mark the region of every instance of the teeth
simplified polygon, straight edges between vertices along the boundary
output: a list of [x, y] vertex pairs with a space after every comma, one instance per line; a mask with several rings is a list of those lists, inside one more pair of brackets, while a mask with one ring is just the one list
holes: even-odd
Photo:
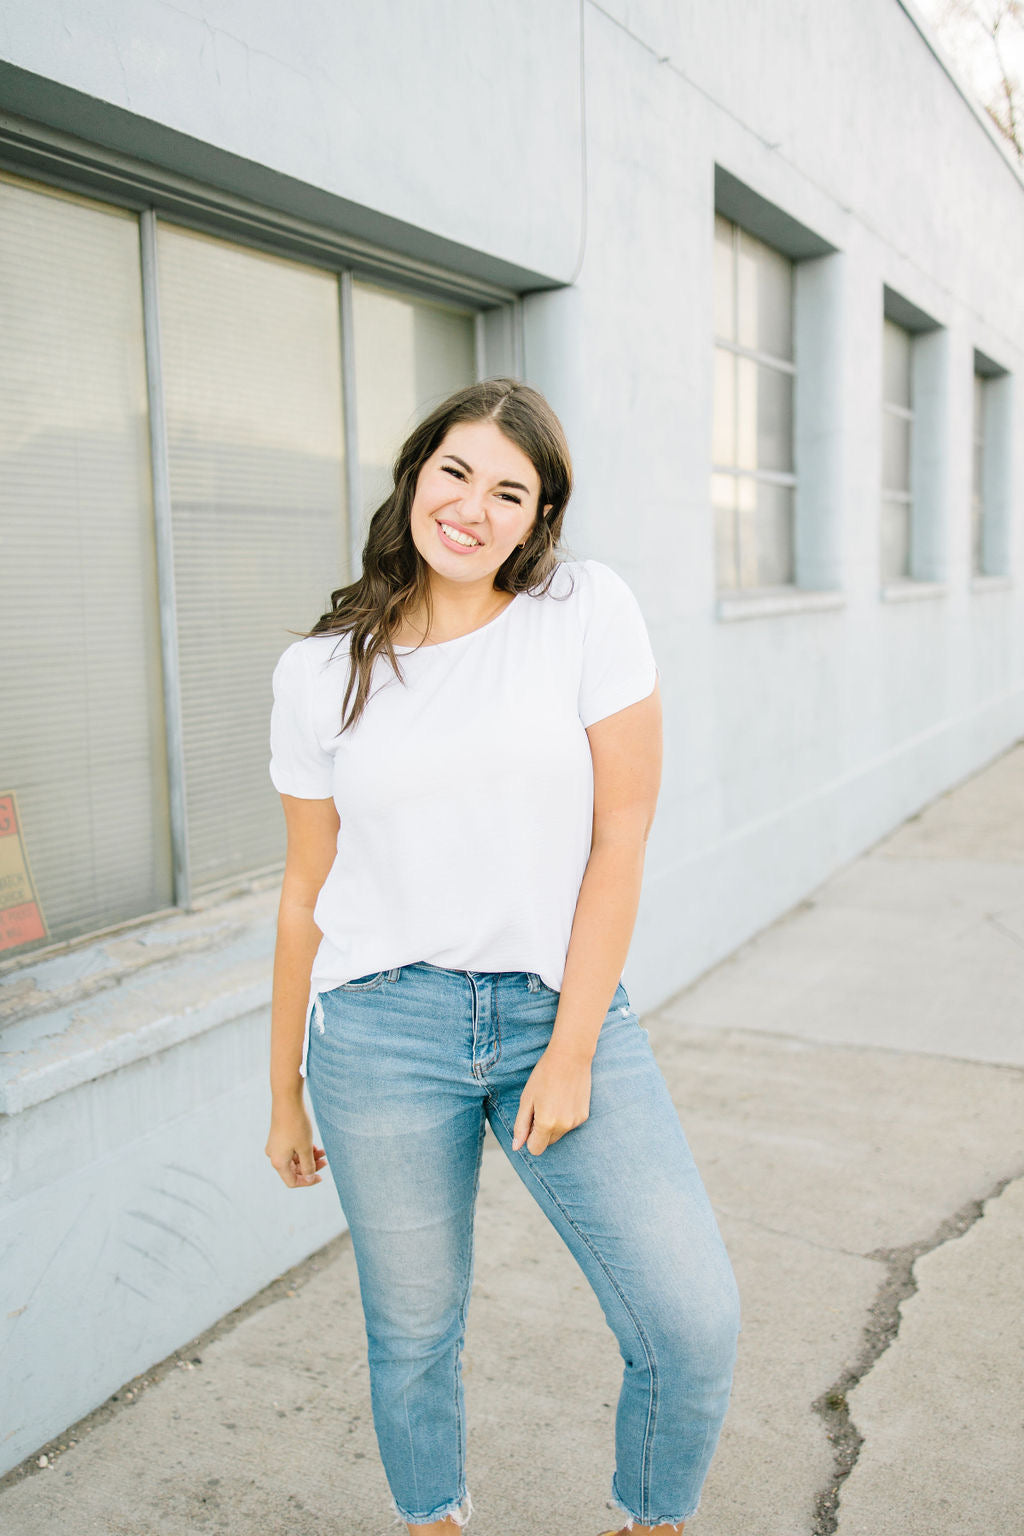
[[476, 546], [480, 541], [462, 533], [446, 524], [442, 522], [440, 525], [442, 529], [448, 537], [459, 543], [470, 546]]

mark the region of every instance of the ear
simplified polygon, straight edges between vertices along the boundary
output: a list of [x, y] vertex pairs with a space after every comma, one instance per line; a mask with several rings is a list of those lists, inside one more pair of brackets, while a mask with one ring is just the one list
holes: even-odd
[[544, 518], [546, 518], [549, 512], [552, 510], [553, 504], [548, 504], [542, 509], [541, 516]]

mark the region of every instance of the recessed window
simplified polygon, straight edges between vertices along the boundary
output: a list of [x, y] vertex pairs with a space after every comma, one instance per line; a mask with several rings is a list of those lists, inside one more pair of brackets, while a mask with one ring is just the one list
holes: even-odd
[[1010, 486], [1010, 446], [1012, 411], [1010, 391], [1011, 379], [1007, 371], [978, 350], [974, 353], [971, 474], [971, 574], [975, 579], [1009, 574]]
[[715, 316], [712, 493], [715, 523], [716, 573], [718, 589], [758, 588], [790, 584], [794, 581], [794, 490], [796, 482], [793, 435], [795, 374], [792, 260], [719, 213], [715, 218], [714, 292]]
[[882, 485], [881, 562], [883, 582], [909, 579], [911, 572], [910, 562], [913, 495], [911, 472], [914, 425], [911, 333], [893, 321], [885, 319], [883, 323]]
[[[330, 591], [350, 580], [348, 504], [361, 465], [363, 513], [382, 497], [392, 457], [415, 419], [477, 375], [475, 307], [352, 281], [350, 275], [144, 215], [129, 212], [4, 173], [0, 178], [0, 312], [6, 362], [0, 381], [0, 535], [9, 558], [0, 562], [0, 645], [9, 664], [0, 672], [0, 807], [6, 863], [0, 902], [0, 960], [156, 912], [280, 865], [285, 830], [266, 769], [271, 670], [283, 648], [330, 606]], [[348, 348], [340, 324], [346, 282], [357, 291]]]
[[0, 961], [53, 937], [72, 937], [167, 906], [173, 898], [155, 542], [147, 429], [147, 390], [138, 220], [128, 213], [5, 175], [0, 176], [0, 325], [5, 359], [0, 381], [0, 645], [6, 663], [0, 670], [0, 797], [7, 811], [0, 864]]
[[972, 459], [972, 495], [971, 500], [972, 546], [972, 570], [974, 574], [984, 574], [983, 532], [984, 528], [984, 494], [983, 473], [985, 446], [984, 418], [985, 414], [985, 377], [975, 370], [973, 382]]
[[880, 588], [883, 598], [942, 596], [945, 592], [949, 558], [948, 540], [950, 480], [948, 403], [949, 333], [939, 322], [901, 294], [884, 285], [881, 319], [879, 545]]

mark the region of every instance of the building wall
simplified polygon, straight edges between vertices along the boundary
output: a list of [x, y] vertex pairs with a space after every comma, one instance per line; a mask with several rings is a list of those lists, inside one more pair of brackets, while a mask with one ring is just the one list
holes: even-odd
[[[508, 284], [521, 294], [523, 375], [546, 391], [568, 428], [579, 480], [566, 531], [574, 554], [604, 559], [627, 578], [643, 604], [661, 671], [666, 731], [665, 776], [626, 980], [636, 1007], [652, 1008], [812, 890], [833, 870], [1024, 733], [1021, 487], [1024, 194], [1014, 171], [898, 0], [848, 0], [827, 10], [794, 0], [759, 9], [731, 0], [696, 8], [645, 0], [592, 3], [306, 5], [302, 29], [268, 0], [243, 5], [41, 2], [0, 18], [0, 86], [10, 112], [321, 223]], [[5, 1187], [3, 1305], [8, 1321], [5, 1468], [340, 1229], [342, 1219], [329, 1186], [295, 1195], [278, 1188], [262, 1157], [273, 888], [0, 974], [5, 1025], [0, 1140]], [[712, 244], [716, 164], [829, 248], [798, 265], [798, 424], [808, 582], [789, 607], [716, 600], [711, 514]], [[931, 473], [937, 589], [910, 601], [882, 596], [879, 579], [880, 377], [884, 285], [932, 317], [936, 420]], [[972, 349], [1009, 370], [1012, 455], [1009, 578], [972, 582], [969, 561]], [[76, 1328], [55, 1327], [73, 1300]], [[67, 1155], [42, 1156], [59, 1136]]]
[[397, 239], [414, 230], [560, 281], [570, 274], [578, 248], [580, 207], [578, 8], [574, 0], [522, 0], [515, 5], [455, 0], [428, 9], [407, 0], [348, 6], [317, 0], [303, 7], [302, 22], [271, 0], [173, 5], [160, 0], [92, 0], [87, 4], [45, 0], [38, 6], [12, 8], [0, 22], [0, 57], [35, 80], [7, 79], [4, 94], [11, 111], [47, 102], [48, 117], [89, 124], [96, 139], [225, 182], [258, 186], [269, 200], [290, 179], [320, 196], [319, 209], [343, 205], [350, 225], [387, 230]]
[[[629, 971], [642, 1004], [653, 1004], [801, 898], [834, 868], [1019, 736], [1024, 720], [1024, 610], [1013, 586], [971, 587], [968, 562], [972, 348], [977, 347], [1019, 376], [1024, 342], [1024, 303], [1015, 256], [1024, 246], [1022, 182], [967, 107], [902, 5], [878, 1], [831, 8], [827, 28], [813, 5], [682, 7], [639, 3], [586, 8], [588, 199], [586, 256], [573, 289], [527, 299], [526, 367], [573, 423], [580, 482], [573, 538], [621, 571], [640, 595], [662, 667], [666, 722], [665, 774]], [[819, 516], [833, 531], [833, 582], [843, 590], [842, 607], [729, 622], [716, 617], [709, 510], [713, 166], [718, 164], [837, 248], [809, 274], [828, 294], [822, 317], [830, 405], [807, 448], [822, 458]], [[915, 602], [881, 601], [877, 576], [882, 284], [895, 288], [948, 329], [940, 525], [944, 541], [946, 594]], [[1015, 389], [1011, 436], [1018, 458], [1011, 532], [1016, 580], [1020, 570], [1024, 396]]]

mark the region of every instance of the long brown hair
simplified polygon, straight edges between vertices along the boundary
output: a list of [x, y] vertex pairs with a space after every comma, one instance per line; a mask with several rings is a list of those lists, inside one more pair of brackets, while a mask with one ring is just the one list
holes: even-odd
[[[356, 724], [366, 706], [375, 659], [384, 652], [399, 680], [404, 682], [392, 640], [407, 609], [426, 612], [428, 632], [432, 614], [429, 569], [413, 542], [409, 517], [422, 465], [437, 451], [448, 430], [457, 423], [490, 420], [529, 458], [540, 478], [538, 512], [523, 549], [515, 548], [494, 574], [494, 589], [513, 593], [546, 591], [560, 563], [562, 523], [573, 485], [571, 458], [561, 422], [539, 391], [510, 377], [497, 377], [468, 386], [443, 401], [409, 434], [393, 464], [394, 489], [372, 515], [362, 555], [362, 573], [356, 581], [331, 592], [331, 607], [307, 633], [350, 635], [350, 669], [342, 707], [341, 732]], [[356, 700], [348, 712], [354, 688]]]

